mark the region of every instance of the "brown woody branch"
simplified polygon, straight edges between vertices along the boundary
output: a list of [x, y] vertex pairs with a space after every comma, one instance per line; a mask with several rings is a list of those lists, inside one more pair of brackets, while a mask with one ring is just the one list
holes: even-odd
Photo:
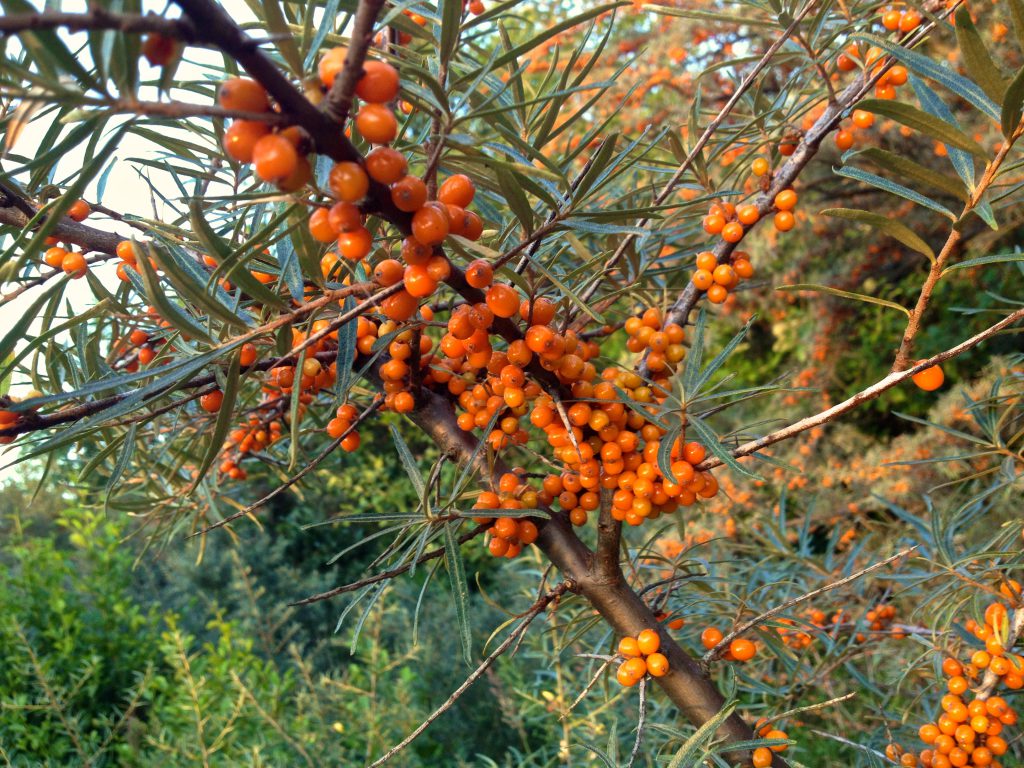
[[27, 14], [17, 14], [0, 17], [0, 35], [60, 28], [76, 31], [96, 29], [101, 30], [115, 30], [127, 33], [156, 33], [188, 43], [195, 44], [204, 42], [203, 37], [192, 23], [185, 19], [168, 19], [152, 14], [113, 14], [95, 5], [89, 13], [66, 13], [51, 11]]
[[[951, 348], [919, 362], [910, 368], [894, 372], [844, 401], [826, 410], [739, 446], [729, 453], [737, 458], [754, 454], [766, 447], [790, 438], [810, 429], [833, 421], [840, 416], [877, 397], [886, 391], [911, 378], [915, 373], [959, 355], [1024, 319], [1024, 308], [1012, 313], [994, 325]], [[697, 467], [701, 471], [722, 465], [722, 460], [712, 456]]]
[[373, 40], [373, 31], [378, 17], [384, 5], [384, 0], [360, 0], [354, 20], [344, 67], [335, 80], [322, 106], [324, 113], [337, 124], [343, 124], [348, 118], [354, 98], [356, 85], [363, 74], [363, 66]]

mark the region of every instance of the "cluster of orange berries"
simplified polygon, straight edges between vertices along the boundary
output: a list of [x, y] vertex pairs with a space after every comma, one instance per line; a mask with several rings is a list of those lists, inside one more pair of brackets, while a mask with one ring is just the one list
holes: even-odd
[[[57, 237], [50, 236], [44, 240], [49, 249], [44, 253], [43, 261], [49, 266], [56, 269], [60, 269], [73, 279], [80, 279], [88, 273], [88, 265], [83, 254], [60, 246]], [[79, 199], [71, 204], [65, 215], [77, 222], [83, 222], [91, 213], [91, 206], [83, 200]]]
[[706, 297], [711, 303], [720, 304], [726, 300], [730, 290], [734, 289], [743, 280], [753, 276], [754, 270], [750, 262], [748, 253], [744, 251], [734, 251], [731, 256], [731, 263], [719, 263], [714, 253], [706, 251], [697, 255], [692, 282], [697, 289], [706, 292]]
[[[884, 54], [883, 50], [873, 46], [865, 50], [861, 44], [855, 43], [850, 43], [845, 50], [837, 59], [837, 68], [844, 72], [852, 71], [860, 67], [869, 68], [880, 67]], [[875, 86], [875, 96], [880, 99], [891, 100], [896, 98], [897, 88], [907, 83], [908, 79], [908, 70], [901, 65], [894, 65], [879, 78]]]
[[[783, 752], [788, 748], [788, 744], [780, 744], [769, 747], [757, 747], [752, 754], [752, 764], [754, 768], [767, 768], [772, 765], [772, 752]], [[782, 740], [788, 739], [787, 733], [774, 727], [765, 719], [761, 717], [754, 727], [754, 731], [762, 739]]]
[[[904, 767], [945, 768], [964, 766], [978, 766], [982, 768], [1001, 768], [999, 759], [1008, 749], [1008, 742], [1002, 735], [1004, 727], [1017, 724], [1018, 715], [1002, 696], [990, 695], [985, 685], [982, 693], [968, 702], [963, 698], [974, 681], [978, 681], [986, 671], [994, 675], [996, 684], [1002, 684], [1012, 691], [1024, 688], [1024, 660], [1006, 647], [1011, 641], [1008, 635], [1009, 615], [1006, 604], [995, 600], [986, 607], [984, 621], [967, 620], [965, 629], [985, 644], [985, 649], [974, 651], [966, 665], [953, 657], [943, 659], [942, 670], [947, 679], [947, 693], [941, 700], [942, 713], [935, 722], [922, 725], [918, 733], [920, 739], [930, 747], [917, 754], [903, 751], [896, 743], [886, 753]], [[1011, 606], [1019, 607], [1021, 602], [1021, 585], [1010, 579], [999, 586], [1001, 594]]]
[[919, 27], [923, 20], [922, 14], [918, 11], [914, 9], [900, 10], [896, 8], [890, 8], [886, 9], [880, 9], [881, 19], [883, 27], [889, 31], [898, 31], [906, 35]]
[[618, 644], [618, 654], [625, 659], [617, 670], [616, 679], [623, 687], [631, 687], [637, 684], [648, 673], [653, 677], [664, 677], [669, 671], [669, 663], [667, 657], [659, 652], [660, 644], [660, 637], [657, 631], [652, 629], [645, 629], [635, 637], [629, 636], [623, 637]]
[[[515, 558], [523, 548], [535, 542], [539, 534], [539, 530], [534, 522], [525, 518], [519, 519], [506, 516], [478, 516], [473, 519], [478, 524], [491, 526], [488, 530], [488, 550], [495, 557]], [[535, 509], [539, 500], [539, 494], [527, 484], [521, 482], [519, 475], [513, 472], [502, 474], [499, 479], [497, 491], [484, 491], [478, 497], [473, 509], [490, 511], [499, 510]]]
[[[757, 646], [753, 641], [743, 638], [735, 638], [730, 641], [728, 649], [722, 654], [722, 658], [727, 661], [747, 662], [757, 655]], [[715, 648], [724, 638], [723, 632], [715, 627], [709, 626], [702, 631], [700, 638], [703, 647], [708, 650]]]
[[[312, 177], [312, 168], [307, 157], [309, 146], [306, 135], [295, 125], [274, 130], [266, 121], [258, 120], [235, 119], [226, 130], [221, 144], [229, 157], [241, 163], [252, 163], [255, 174], [263, 181], [277, 185], [282, 191], [291, 192], [302, 188]], [[221, 83], [218, 95], [219, 105], [227, 110], [271, 114], [273, 110], [268, 94], [261, 84], [249, 78], [235, 77]]]
[[347, 452], [355, 451], [359, 447], [361, 440], [358, 431], [353, 430], [346, 435], [344, 434], [350, 430], [358, 415], [357, 409], [352, 404], [343, 404], [337, 408], [335, 417], [328, 422], [326, 430], [330, 437], [337, 439], [345, 435], [340, 444], [343, 450]]

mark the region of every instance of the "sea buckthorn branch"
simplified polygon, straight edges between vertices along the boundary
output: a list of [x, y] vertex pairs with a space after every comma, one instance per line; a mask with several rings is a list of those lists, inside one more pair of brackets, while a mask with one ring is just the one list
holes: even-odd
[[153, 14], [114, 14], [99, 6], [95, 6], [88, 13], [67, 13], [52, 11], [44, 11], [37, 13], [0, 16], [0, 36], [36, 30], [63, 28], [73, 31], [81, 31], [95, 29], [117, 30], [126, 33], [155, 33], [191, 44], [199, 44], [205, 41], [196, 26], [186, 19], [169, 19]]
[[[363, 73], [363, 66], [373, 41], [373, 30], [384, 4], [384, 0], [360, 0], [352, 24], [352, 30], [344, 67], [335, 80], [322, 105], [323, 112], [337, 123], [342, 124], [348, 119], [355, 93], [356, 86]], [[325, 18], [322, 23], [329, 23]]]
[[175, 0], [196, 28], [204, 30], [208, 41], [224, 52], [234, 57], [246, 72], [262, 85], [281, 107], [283, 113], [291, 117], [310, 134], [318, 151], [338, 160], [361, 162], [362, 156], [338, 127], [337, 123], [308, 100], [279, 69], [276, 63], [260, 49], [258, 41], [248, 36], [221, 6], [211, 0]]
[[552, 603], [556, 601], [571, 588], [569, 582], [563, 582], [536, 601], [522, 616], [520, 621], [505, 638], [484, 660], [426, 720], [405, 738], [372, 763], [366, 768], [377, 768], [390, 760], [426, 730], [431, 724], [454, 704], [493, 664], [503, 654], [524, 634], [534, 619]]
[[[718, 264], [725, 263], [743, 240], [775, 207], [775, 198], [781, 192], [789, 188], [816, 155], [824, 139], [839, 125], [844, 113], [865, 97], [870, 90], [895, 64], [895, 58], [886, 57], [878, 63], [867, 67], [829, 104], [821, 115], [802, 136], [793, 153], [782, 167], [773, 175], [770, 185], [752, 203], [757, 212], [757, 221], [743, 230], [742, 237], [735, 242], [719, 241], [711, 251]], [[691, 312], [703, 293], [691, 282], [681, 292], [666, 314], [666, 321], [685, 326]], [[903, 41], [907, 46], [914, 45], [927, 37], [940, 21], [955, 11], [955, 6], [920, 27]], [[640, 366], [641, 375], [649, 376], [646, 360]]]
[[383, 404], [383, 396], [378, 394], [364, 410], [351, 422], [350, 426], [334, 439], [315, 457], [311, 460], [297, 473], [255, 502], [215, 523], [209, 525], [196, 532], [191, 533], [187, 538], [205, 534], [229, 524], [235, 520], [250, 514], [310, 473], [341, 445], [345, 438], [357, 430], [360, 424], [377, 411]]
[[737, 626], [727, 634], [702, 657], [701, 664], [706, 668], [709, 664], [717, 659], [726, 651], [733, 640], [745, 634], [769, 619], [801, 603], [850, 583], [905, 557], [916, 550], [919, 546], [913, 545], [879, 562], [875, 563], [839, 580], [827, 584], [784, 602], [760, 614]]
[[[729, 453], [736, 458], [751, 455], [768, 446], [793, 437], [805, 431], [830, 422], [868, 401], [876, 398], [886, 391], [911, 378], [915, 374], [963, 353], [1024, 319], [1024, 308], [1007, 315], [1004, 319], [955, 346], [901, 371], [895, 371], [835, 406], [739, 446]], [[710, 457], [696, 468], [704, 470], [720, 466], [723, 462], [715, 457]]]
[[[239, 119], [263, 122], [269, 125], [284, 126], [293, 123], [292, 119], [286, 115], [272, 112], [255, 112], [227, 109], [218, 105], [198, 104], [177, 101], [159, 102], [128, 99], [112, 99], [92, 98], [76, 95], [77, 106], [95, 107], [111, 114], [132, 114], [173, 119], [192, 117], [214, 117], [228, 119]], [[41, 94], [14, 91], [8, 94], [22, 101], [52, 102], [54, 94]], [[100, 210], [97, 206], [93, 210]]]
[[598, 576], [614, 581], [622, 578], [622, 572], [620, 566], [620, 555], [622, 522], [613, 518], [611, 514], [611, 493], [606, 489], [602, 489], [600, 502], [601, 502], [597, 529], [598, 535], [595, 556], [595, 571]]
[[[647, 628], [660, 626], [654, 614], [640, 596], [621, 578], [610, 580], [596, 572], [593, 552], [576, 535], [563, 511], [540, 523], [536, 543], [545, 554], [574, 585], [573, 590], [584, 596], [617, 633], [634, 636]], [[669, 659], [670, 671], [656, 681], [691, 724], [699, 726], [716, 716], [726, 704], [724, 698], [697, 662], [665, 632], [659, 628], [663, 654]], [[458, 427], [454, 411], [448, 401], [430, 390], [423, 390], [424, 404], [407, 415], [435, 442], [441, 451], [456, 460], [473, 463], [469, 468], [496, 485], [500, 477], [508, 470], [500, 459], [494, 461], [482, 451], [477, 450], [477, 439]], [[743, 742], [753, 738], [753, 732], [735, 712], [720, 726], [719, 735], [728, 742]], [[733, 754], [731, 759], [748, 764], [749, 752]], [[773, 765], [779, 768], [787, 764], [777, 754]]]
[[[117, 245], [123, 238], [113, 233], [100, 230], [74, 221], [67, 217], [62, 217], [52, 230], [51, 235], [62, 241], [77, 245], [89, 251], [115, 255]], [[13, 202], [3, 201], [7, 204], [0, 204], [0, 224], [24, 229], [35, 214], [35, 208], [29, 208], [33, 211], [30, 216], [23, 207]]]
[[[963, 236], [960, 228], [954, 225], [951, 229], [948, 237], [940, 252], [931, 266], [914, 308], [911, 313], [891, 370], [900, 371], [910, 365], [910, 357], [916, 337], [920, 329], [922, 317], [927, 309], [935, 286], [941, 278], [945, 267], [949, 259], [954, 253]], [[1024, 132], [1024, 122], [1021, 122], [1010, 136], [1005, 140], [974, 189], [964, 207], [958, 221], [963, 221], [978, 205], [995, 180], [1004, 161], [1015, 144]]]
[[[739, 101], [754, 84], [758, 75], [764, 70], [778, 51], [794, 33], [802, 21], [817, 4], [818, 0], [810, 0], [790, 24], [765, 52], [760, 59], [745, 77], [730, 98], [708, 125], [673, 175], [654, 199], [653, 206], [658, 206], [665, 202], [690, 168], [695, 160]], [[632, 232], [624, 236], [616, 249], [603, 266], [598, 278], [609, 274], [628, 249], [638, 235]], [[581, 295], [581, 300], [586, 303], [600, 287], [600, 280], [596, 279]], [[645, 228], [651, 225], [652, 219], [642, 219], [634, 225], [638, 228]]]
[[[391, 580], [407, 572], [415, 566], [443, 556], [446, 550], [444, 546], [428, 551], [414, 560], [386, 571], [381, 572], [352, 583], [340, 586], [288, 604], [292, 606], [301, 606], [310, 604], [335, 597], [339, 595], [351, 592], [373, 584]], [[459, 545], [464, 544], [484, 534], [490, 528], [490, 524], [481, 524], [459, 536], [456, 540]]]
[[[1024, 633], [1024, 608], [1019, 606], [1014, 609], [1012, 618], [1010, 622], [1005, 645], [1007, 649], [1013, 648]], [[975, 691], [978, 698], [986, 698], [991, 695], [1000, 681], [999, 676], [989, 667], [986, 671], [980, 686]]]

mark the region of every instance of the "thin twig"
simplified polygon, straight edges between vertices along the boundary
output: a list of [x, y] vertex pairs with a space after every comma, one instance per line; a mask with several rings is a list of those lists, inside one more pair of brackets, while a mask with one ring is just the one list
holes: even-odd
[[554, 600], [568, 590], [568, 585], [564, 582], [536, 602], [525, 614], [521, 621], [495, 649], [467, 678], [426, 720], [404, 739], [375, 761], [369, 764], [366, 768], [375, 768], [387, 762], [407, 746], [422, 733], [460, 698], [512, 644], [528, 627], [533, 620]]
[[241, 510], [232, 514], [227, 517], [196, 532], [189, 534], [186, 538], [191, 538], [208, 533], [229, 524], [237, 519], [250, 514], [255, 510], [293, 485], [322, 463], [330, 454], [334, 452], [349, 435], [359, 427], [361, 423], [383, 405], [383, 398], [378, 396], [371, 403], [352, 423], [345, 431], [330, 443], [300, 471], [260, 499]]
[[[1001, 321], [950, 349], [920, 361], [914, 366], [898, 372], [894, 372], [844, 401], [821, 412], [744, 444], [730, 451], [730, 455], [737, 458], [753, 454], [768, 446], [790, 438], [805, 431], [830, 422], [868, 401], [876, 398], [886, 391], [909, 379], [918, 372], [957, 356], [974, 347], [1024, 318], [1024, 308], [1008, 315]], [[722, 460], [712, 456], [696, 468], [704, 470], [722, 465]]]
[[385, 0], [360, 0], [353, 22], [352, 31], [343, 69], [337, 76], [322, 106], [324, 113], [336, 123], [343, 124], [347, 119], [353, 102], [356, 86], [363, 73], [363, 66], [373, 39], [373, 30]]
[[639, 710], [638, 717], [636, 738], [630, 755], [625, 768], [632, 768], [639, 753], [642, 742], [646, 717], [646, 696], [647, 678], [645, 674], [639, 682], [638, 690], [639, 702], [638, 706]]
[[[289, 604], [291, 606], [301, 606], [328, 599], [346, 593], [357, 590], [369, 585], [392, 579], [408, 571], [415, 565], [443, 556], [445, 552], [445, 547], [440, 547], [423, 554], [416, 560], [350, 584], [344, 585], [303, 599]], [[457, 540], [458, 544], [463, 544], [484, 533], [492, 526], [488, 524], [482, 524], [462, 535]]]
[[886, 559], [865, 568], [837, 581], [828, 584], [787, 601], [737, 626], [703, 656], [700, 662], [705, 666], [719, 657], [728, 647], [732, 640], [744, 634], [769, 619], [801, 603], [827, 592], [852, 582], [889, 564], [906, 556], [919, 547], [914, 545], [895, 554]]

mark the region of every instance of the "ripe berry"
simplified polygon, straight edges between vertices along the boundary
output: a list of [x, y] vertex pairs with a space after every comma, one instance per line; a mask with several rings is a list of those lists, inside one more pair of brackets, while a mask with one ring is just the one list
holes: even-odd
[[258, 121], [234, 120], [226, 130], [222, 141], [222, 145], [227, 155], [238, 162], [247, 163], [252, 162], [254, 147], [259, 140], [270, 133], [270, 128], [264, 123]]
[[852, 120], [855, 126], [859, 128], [869, 128], [874, 125], [875, 119], [874, 114], [865, 110], [854, 110], [852, 116]]
[[618, 653], [623, 656], [629, 658], [641, 656], [641, 652], [638, 643], [637, 638], [627, 636], [621, 639], [618, 646]]
[[373, 276], [375, 281], [381, 285], [386, 287], [397, 283], [403, 280], [403, 274], [405, 269], [399, 261], [395, 259], [386, 259], [378, 263], [374, 270]]
[[223, 400], [223, 392], [219, 388], [200, 397], [200, 405], [202, 409], [208, 413], [214, 413], [220, 410]]
[[743, 638], [736, 638], [729, 643], [729, 651], [732, 657], [741, 662], [747, 661], [753, 658], [756, 654], [756, 646], [750, 641]]
[[329, 185], [334, 196], [343, 202], [356, 203], [365, 197], [369, 188], [369, 180], [365, 171], [359, 164], [352, 162], [339, 162], [331, 170], [329, 176]]
[[256, 175], [264, 181], [271, 182], [284, 180], [294, 172], [298, 163], [299, 157], [295, 148], [289, 141], [278, 135], [273, 134], [264, 136], [255, 143], [252, 153], [252, 159]]
[[487, 287], [492, 283], [493, 277], [493, 270], [489, 263], [483, 259], [479, 259], [470, 263], [467, 267], [465, 273], [466, 280], [469, 285], [475, 288], [482, 289]]
[[757, 158], [752, 162], [751, 169], [753, 174], [760, 177], [768, 173], [770, 166], [768, 161], [764, 158]]
[[644, 629], [637, 637], [637, 643], [640, 650], [644, 655], [649, 655], [658, 651], [660, 646], [660, 637], [656, 631], [651, 629]]
[[61, 269], [73, 279], [79, 279], [85, 276], [88, 270], [88, 266], [83, 255], [77, 252], [68, 252], [63, 258], [61, 262]]
[[449, 223], [446, 209], [441, 204], [426, 204], [414, 214], [412, 221], [412, 233], [416, 240], [428, 246], [439, 245], [449, 234]]
[[845, 151], [849, 149], [853, 146], [854, 140], [853, 134], [847, 130], [839, 130], [835, 136], [835, 142], [838, 149], [842, 151]]
[[944, 382], [944, 374], [940, 365], [933, 365], [913, 375], [912, 380], [916, 386], [925, 391], [931, 392], [941, 387]]
[[438, 282], [429, 275], [425, 266], [410, 266], [405, 268], [403, 279], [405, 288], [411, 295], [418, 298], [422, 298], [431, 295], [437, 288]]
[[788, 189], [782, 191], [777, 194], [774, 200], [774, 204], [777, 209], [781, 211], [788, 211], [795, 207], [797, 200], [797, 194], [792, 190]]
[[325, 208], [316, 208], [311, 214], [309, 219], [308, 226], [310, 233], [315, 240], [322, 243], [328, 243], [334, 241], [338, 234], [338, 230], [331, 226], [329, 219], [329, 211]]
[[669, 665], [667, 657], [660, 653], [655, 652], [647, 656], [646, 661], [648, 672], [654, 677], [661, 677], [667, 674], [669, 670]]
[[70, 207], [67, 212], [67, 215], [75, 221], [78, 222], [84, 221], [91, 213], [91, 207], [83, 200], [76, 200]]
[[718, 629], [714, 627], [706, 627], [701, 634], [701, 642], [704, 647], [709, 650], [715, 647], [724, 637], [723, 633]]
[[364, 139], [373, 144], [388, 144], [396, 138], [398, 130], [397, 120], [389, 108], [380, 104], [370, 104], [363, 106], [356, 115], [355, 124], [357, 129]]
[[393, 204], [400, 210], [406, 212], [414, 212], [422, 208], [427, 199], [427, 192], [425, 184], [420, 178], [413, 176], [406, 176], [391, 185], [391, 196]]
[[772, 758], [772, 753], [770, 749], [766, 747], [757, 747], [752, 754], [752, 765], [756, 768], [767, 768], [771, 766]]
[[369, 231], [364, 228], [360, 228], [351, 232], [344, 232], [339, 235], [337, 240], [339, 253], [347, 259], [354, 261], [359, 261], [368, 256], [372, 249], [373, 240]]
[[774, 218], [774, 224], [777, 230], [781, 232], [790, 231], [795, 225], [795, 219], [793, 215], [790, 211], [779, 211]]
[[450, 177], [443, 182], [438, 190], [437, 198], [441, 202], [466, 208], [471, 204], [475, 194], [475, 186], [468, 176], [457, 174]]
[[266, 90], [257, 82], [249, 78], [235, 77], [227, 80], [221, 84], [218, 95], [218, 100], [222, 108], [231, 110], [253, 112], [266, 112], [270, 106]]
[[357, 96], [364, 101], [373, 104], [381, 104], [392, 101], [397, 97], [399, 89], [399, 75], [397, 70], [391, 65], [386, 62], [375, 60], [366, 60], [363, 65], [363, 75], [357, 83], [355, 91]]
[[739, 242], [742, 238], [744, 233], [743, 226], [738, 222], [733, 221], [726, 224], [721, 231], [721, 235], [726, 242], [733, 243]]
[[408, 168], [408, 164], [405, 158], [400, 152], [388, 147], [377, 147], [367, 155], [365, 161], [367, 174], [377, 182], [384, 184], [393, 184], [405, 176]]
[[57, 268], [61, 267], [64, 257], [67, 255], [68, 251], [62, 247], [56, 246], [47, 250], [44, 255], [44, 260], [46, 264], [52, 267]]
[[357, 207], [351, 203], [343, 202], [339, 202], [332, 206], [328, 212], [328, 221], [332, 229], [338, 233], [354, 231], [363, 227], [363, 216]]
[[486, 295], [486, 303], [495, 316], [503, 318], [509, 318], [515, 315], [519, 308], [519, 296], [515, 289], [510, 286], [502, 284], [494, 284], [488, 291]]

